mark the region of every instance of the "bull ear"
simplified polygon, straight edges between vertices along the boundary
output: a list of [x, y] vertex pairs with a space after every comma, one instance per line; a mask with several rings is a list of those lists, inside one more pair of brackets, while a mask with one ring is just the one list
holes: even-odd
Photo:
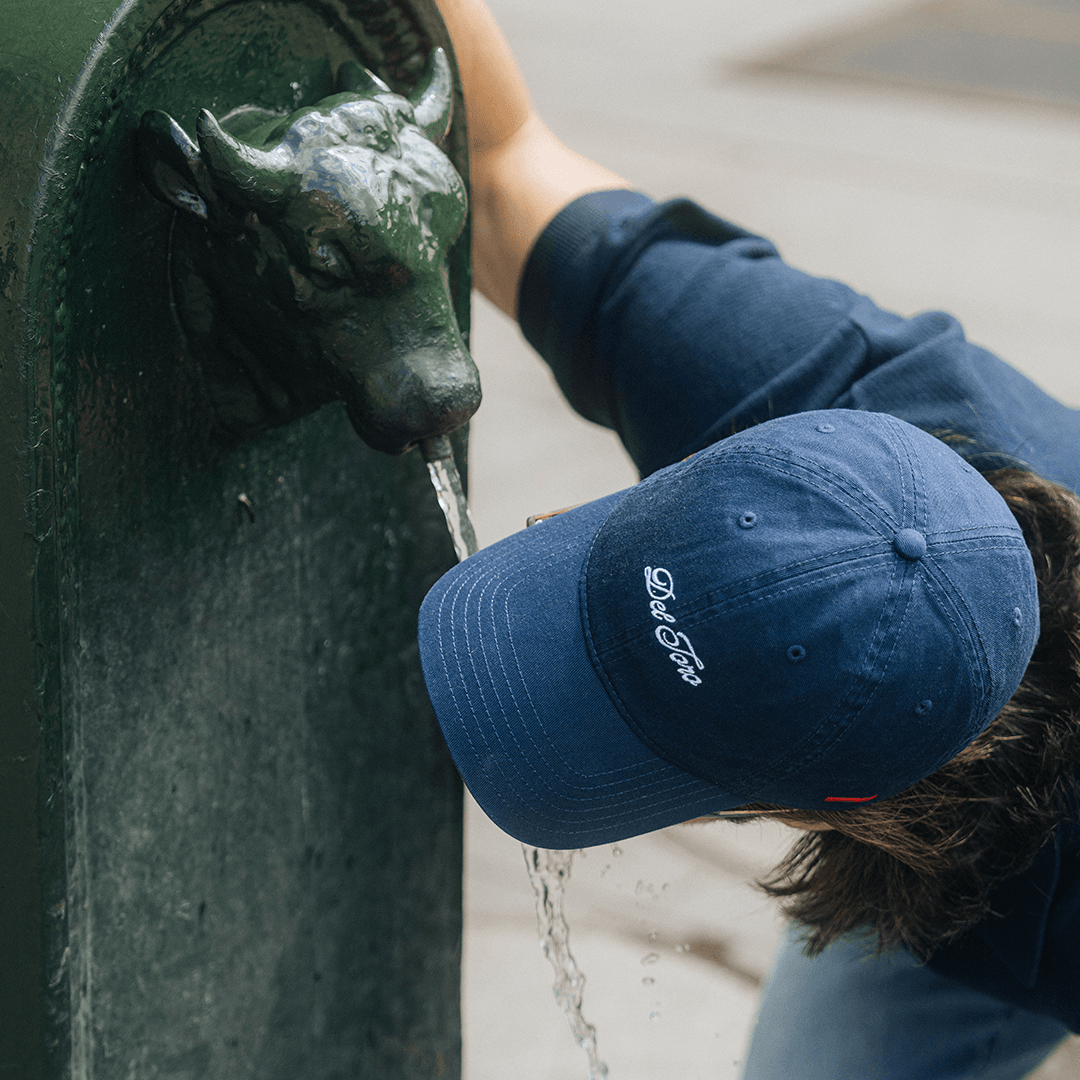
[[141, 177], [155, 197], [181, 211], [191, 214], [205, 221], [208, 217], [207, 205], [198, 177], [201, 163], [198, 148], [171, 116], [162, 111], [148, 111], [142, 116], [137, 135], [137, 162]]
[[425, 78], [409, 98], [413, 106], [416, 124], [428, 139], [439, 143], [449, 129], [452, 116], [453, 98], [453, 82], [448, 58], [442, 48], [436, 48], [428, 61]]
[[272, 209], [281, 205], [293, 188], [295, 177], [287, 156], [257, 149], [226, 133], [212, 114], [205, 109], [200, 112], [196, 127], [201, 158], [216, 187], [233, 203], [251, 209]]
[[337, 77], [338, 92], [349, 92], [358, 93], [375, 92], [392, 93], [390, 87], [364, 66], [355, 61], [346, 61], [340, 66]]

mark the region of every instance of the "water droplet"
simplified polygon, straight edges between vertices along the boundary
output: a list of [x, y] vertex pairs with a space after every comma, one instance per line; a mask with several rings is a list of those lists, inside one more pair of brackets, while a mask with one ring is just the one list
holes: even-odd
[[654, 1022], [660, 1020], [660, 1014], [659, 1010], [655, 1010], [650, 1013], [649, 1019]]
[[655, 984], [655, 978], [646, 976], [642, 980], [642, 985], [650, 986]]
[[612, 849], [612, 853], [613, 857], [619, 857], [623, 855], [623, 850], [617, 845], [613, 845]]
[[642, 965], [650, 965], [656, 963], [660, 958], [658, 954], [654, 952], [650, 952], [640, 960]]

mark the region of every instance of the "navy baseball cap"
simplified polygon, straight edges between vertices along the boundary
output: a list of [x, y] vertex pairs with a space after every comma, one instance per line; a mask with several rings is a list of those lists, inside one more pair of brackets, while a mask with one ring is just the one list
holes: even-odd
[[564, 849], [612, 842], [713, 812], [762, 801], [799, 809], [836, 810], [895, 795], [934, 771], [982, 732], [1017, 689], [1038, 637], [1038, 602], [1033, 564], [1017, 522], [988, 482], [940, 440], [890, 415], [833, 409], [781, 417], [730, 437], [624, 491], [560, 514], [478, 552], [447, 573], [424, 599], [418, 636], [425, 679], [445, 739], [467, 786], [494, 823], [528, 845]]

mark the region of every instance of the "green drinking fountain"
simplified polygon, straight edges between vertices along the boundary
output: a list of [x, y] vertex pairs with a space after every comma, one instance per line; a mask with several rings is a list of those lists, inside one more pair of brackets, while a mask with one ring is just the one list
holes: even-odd
[[414, 623], [423, 594], [456, 557], [416, 444], [451, 446], [463, 473], [466, 421], [479, 403], [479, 383], [467, 350], [469, 281], [464, 114], [449, 42], [432, 0], [124, 0], [5, 0], [0, 11], [5, 107], [0, 125], [0, 887], [0, 1076], [29, 1080], [452, 1080], [460, 1076], [461, 784], [439, 737], [420, 675]]

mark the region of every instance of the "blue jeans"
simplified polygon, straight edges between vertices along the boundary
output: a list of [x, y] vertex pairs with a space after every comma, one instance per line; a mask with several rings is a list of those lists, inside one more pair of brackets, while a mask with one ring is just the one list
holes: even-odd
[[1019, 1080], [1037, 1067], [1068, 1034], [1067, 1028], [1053, 1019], [1010, 1006], [917, 964], [906, 950], [875, 956], [863, 938], [842, 938], [814, 960], [805, 958], [791, 929], [781, 945], [763, 994], [742, 1080]]

